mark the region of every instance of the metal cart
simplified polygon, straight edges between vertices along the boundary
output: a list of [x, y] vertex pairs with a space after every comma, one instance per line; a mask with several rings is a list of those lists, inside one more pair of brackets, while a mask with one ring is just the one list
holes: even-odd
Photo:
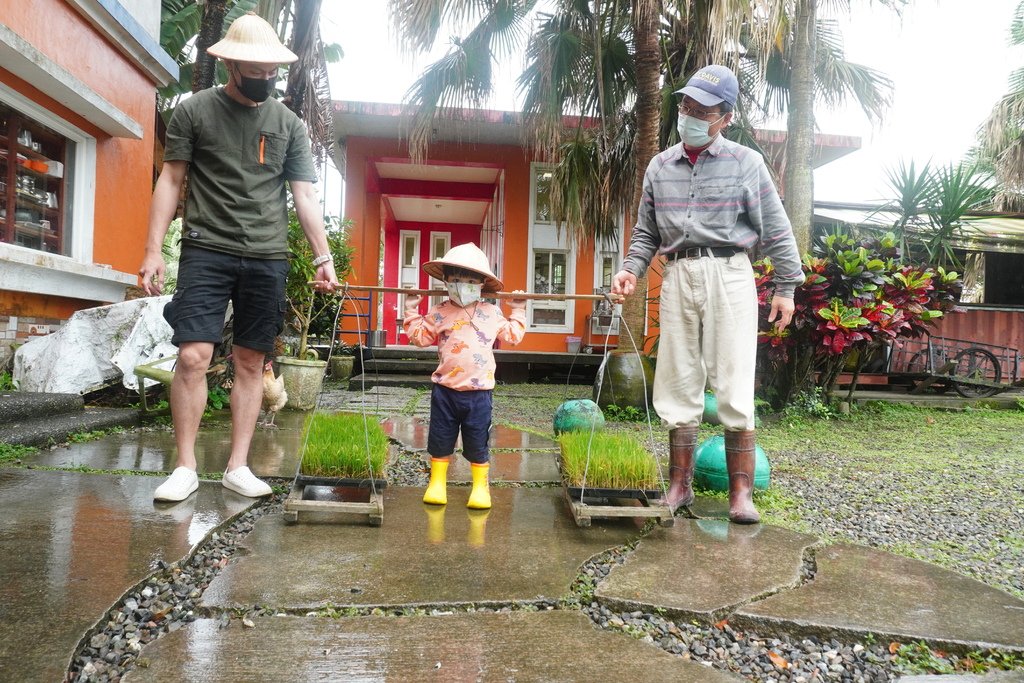
[[1022, 384], [1019, 376], [1020, 360], [1019, 349], [953, 338], [928, 336], [923, 339], [903, 340], [895, 345], [889, 359], [889, 375], [907, 379], [913, 386], [911, 393], [920, 393], [929, 388], [944, 391], [951, 388], [965, 398], [984, 398]]

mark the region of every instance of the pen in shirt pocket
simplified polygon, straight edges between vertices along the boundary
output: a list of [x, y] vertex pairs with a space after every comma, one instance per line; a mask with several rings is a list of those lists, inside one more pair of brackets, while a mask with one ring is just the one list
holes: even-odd
[[259, 147], [259, 164], [265, 164], [264, 158], [265, 146], [265, 135], [261, 134], [260, 138]]

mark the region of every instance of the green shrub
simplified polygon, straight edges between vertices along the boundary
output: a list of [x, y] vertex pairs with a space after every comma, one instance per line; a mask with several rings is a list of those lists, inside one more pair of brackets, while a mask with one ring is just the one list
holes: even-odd
[[815, 387], [810, 390], [802, 392], [794, 396], [783, 412], [786, 417], [794, 418], [809, 417], [821, 419], [834, 419], [841, 415], [823, 395], [822, 387]]
[[230, 394], [226, 389], [220, 386], [214, 386], [208, 390], [207, 403], [208, 407], [213, 410], [221, 410], [230, 403]]
[[646, 422], [647, 417], [644, 411], [635, 406], [629, 406], [621, 407], [615, 404], [611, 404], [603, 409], [604, 416], [608, 421], [629, 422]]
[[893, 233], [859, 240], [840, 230], [823, 238], [815, 251], [822, 256], [803, 255], [802, 266], [806, 281], [795, 290], [793, 322], [781, 333], [767, 320], [774, 291], [774, 268], [768, 258], [755, 262], [754, 268], [760, 313], [759, 352], [758, 359], [762, 394], [778, 409], [788, 404], [796, 395], [814, 385], [822, 388], [826, 396], [833, 392], [840, 374], [856, 359], [853, 370], [858, 371], [875, 354], [894, 340], [923, 337], [938, 318], [954, 308], [963, 285], [957, 273], [903, 261]]

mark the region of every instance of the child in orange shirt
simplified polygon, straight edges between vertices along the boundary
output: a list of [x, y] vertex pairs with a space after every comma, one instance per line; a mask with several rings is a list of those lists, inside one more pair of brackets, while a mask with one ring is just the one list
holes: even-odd
[[430, 482], [423, 498], [425, 503], [445, 505], [447, 470], [460, 430], [463, 438], [463, 455], [470, 461], [473, 484], [467, 507], [488, 510], [491, 506], [488, 481], [489, 463], [488, 443], [491, 422], [495, 364], [492, 345], [499, 338], [512, 345], [518, 344], [525, 335], [525, 300], [511, 300], [508, 320], [503, 315], [500, 307], [481, 300], [483, 293], [499, 292], [504, 285], [491, 272], [486, 255], [475, 244], [467, 243], [451, 248], [443, 258], [423, 264], [423, 270], [433, 277], [445, 281], [449, 294], [448, 299], [433, 307], [424, 316], [418, 313], [421, 296], [406, 295], [403, 329], [412, 344], [422, 347], [437, 344], [440, 364], [432, 375], [431, 411], [428, 444], [431, 461]]

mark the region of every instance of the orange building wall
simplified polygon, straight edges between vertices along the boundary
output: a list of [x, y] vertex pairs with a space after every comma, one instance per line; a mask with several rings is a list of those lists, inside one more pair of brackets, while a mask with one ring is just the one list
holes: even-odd
[[[433, 143], [429, 150], [429, 161], [477, 162], [503, 166], [504, 172], [504, 201], [505, 225], [503, 262], [501, 272], [506, 291], [518, 289], [528, 290], [527, 282], [529, 250], [527, 241], [530, 199], [530, 161], [519, 146], [468, 146], [451, 143]], [[380, 263], [381, 197], [367, 182], [371, 160], [381, 158], [404, 158], [408, 157], [406, 145], [392, 139], [348, 138], [347, 143], [347, 172], [345, 190], [345, 217], [353, 221], [351, 243], [357, 247], [351, 284], [377, 285], [377, 274]], [[565, 352], [567, 335], [581, 336], [591, 304], [577, 301], [575, 306], [574, 333], [540, 334], [528, 332], [523, 342], [515, 348], [520, 350]], [[576, 263], [575, 292], [585, 294], [592, 293], [593, 286], [594, 250], [590, 248], [575, 251]], [[354, 319], [346, 319], [341, 327], [347, 330], [355, 330]], [[372, 326], [376, 326], [376, 311], [373, 312]]]
[[[155, 85], [148, 76], [136, 68], [79, 14], [60, 0], [34, 0], [30, 2], [5, 2], [3, 22], [37, 49], [79, 79], [141, 126], [144, 135], [141, 140], [111, 137], [55, 101], [43, 95], [30, 84], [0, 70], [0, 81], [96, 138], [95, 212], [92, 262], [99, 264], [109, 264], [116, 270], [131, 273], [137, 270], [144, 249], [152, 184], [155, 110]], [[54, 297], [34, 297], [45, 311], [66, 310], [68, 303], [54, 304]], [[89, 302], [69, 299], [75, 309], [87, 307]], [[0, 307], [8, 302], [0, 296]]]

